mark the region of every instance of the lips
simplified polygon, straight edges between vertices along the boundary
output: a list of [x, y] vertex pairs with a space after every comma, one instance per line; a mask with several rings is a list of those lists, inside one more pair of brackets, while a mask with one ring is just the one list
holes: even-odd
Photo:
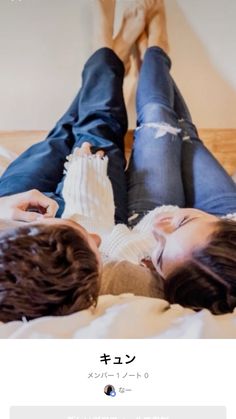
[[159, 248], [158, 245], [152, 253], [151, 258], [151, 259], [154, 266], [158, 265], [157, 264], [158, 257], [160, 253], [161, 250], [159, 245]]

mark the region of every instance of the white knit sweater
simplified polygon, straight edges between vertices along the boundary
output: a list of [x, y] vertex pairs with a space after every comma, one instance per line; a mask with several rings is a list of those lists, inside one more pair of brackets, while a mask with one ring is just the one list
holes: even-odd
[[[152, 232], [154, 217], [158, 214], [176, 210], [177, 206], [161, 206], [151, 211], [131, 230], [126, 225], [122, 224], [115, 225], [114, 218], [115, 210], [112, 187], [111, 183], [107, 175], [108, 157], [101, 158], [95, 155], [80, 156], [73, 154], [68, 157], [68, 162], [65, 164], [66, 174], [63, 191], [63, 195], [65, 202], [65, 209], [62, 217], [76, 221], [89, 231], [99, 234], [102, 239], [100, 250], [102, 254], [104, 262], [111, 260], [125, 260], [135, 263], [139, 263], [141, 259], [150, 256], [156, 245]], [[226, 217], [234, 218], [236, 214], [230, 214]]]

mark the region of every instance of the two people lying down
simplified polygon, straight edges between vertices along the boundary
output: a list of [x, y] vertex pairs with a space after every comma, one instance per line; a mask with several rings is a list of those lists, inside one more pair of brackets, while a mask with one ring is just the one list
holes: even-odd
[[[171, 62], [169, 56], [164, 1], [141, 0], [134, 3], [126, 12], [119, 34], [113, 39], [114, 0], [94, 0], [94, 52], [85, 64], [82, 76], [82, 87], [69, 108], [44, 141], [29, 148], [7, 168], [0, 181], [0, 218], [13, 220], [15, 224], [0, 231], [0, 320], [5, 322], [24, 318], [31, 319], [47, 315], [64, 315], [96, 305], [98, 294], [111, 292], [118, 293], [128, 291], [140, 295], [154, 296], [198, 310], [206, 308], [216, 314], [231, 312], [236, 306], [236, 222], [232, 219], [236, 209], [236, 185], [200, 140], [188, 108], [170, 72]], [[129, 65], [130, 51], [135, 43], [140, 56], [140, 71], [136, 98], [137, 121], [131, 157], [127, 169], [124, 151], [124, 137], [127, 130], [127, 117], [123, 95], [123, 82], [125, 70]]]

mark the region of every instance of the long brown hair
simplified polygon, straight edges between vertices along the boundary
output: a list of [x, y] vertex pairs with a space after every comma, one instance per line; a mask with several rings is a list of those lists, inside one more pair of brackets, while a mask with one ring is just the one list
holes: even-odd
[[167, 277], [164, 283], [164, 291], [166, 299], [171, 303], [178, 303], [184, 306], [198, 310], [204, 308], [208, 309], [215, 314], [221, 314], [233, 311], [236, 306], [236, 222], [227, 219], [218, 221], [216, 230], [211, 237], [209, 243], [203, 248], [194, 251], [190, 260]]
[[99, 273], [98, 262], [85, 237], [72, 227], [61, 225], [29, 225], [6, 230], [0, 233], [0, 321], [7, 322], [12, 320], [32, 319], [42, 316], [53, 315], [62, 315], [69, 314], [96, 304], [99, 290]]

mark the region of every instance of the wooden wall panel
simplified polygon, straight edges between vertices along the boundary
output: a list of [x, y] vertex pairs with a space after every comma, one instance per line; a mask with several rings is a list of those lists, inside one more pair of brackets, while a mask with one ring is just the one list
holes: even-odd
[[[223, 129], [219, 130], [213, 129], [200, 129], [199, 134], [200, 138], [204, 141], [204, 143], [207, 147], [215, 156], [218, 159], [228, 172], [231, 175], [236, 172], [236, 129]], [[133, 138], [133, 134], [130, 130], [127, 135], [127, 149], [129, 153], [132, 145]]]
[[[233, 174], [236, 170], [236, 129], [223, 129], [219, 130], [213, 129], [202, 129], [198, 132], [206, 145], [223, 165], [228, 172], [228, 173]], [[17, 131], [1, 132], [0, 130], [0, 145], [7, 147], [15, 152], [20, 153], [32, 144], [45, 138], [47, 133], [44, 131]], [[129, 131], [126, 137], [126, 147], [127, 155], [129, 155], [132, 144], [133, 132]]]

